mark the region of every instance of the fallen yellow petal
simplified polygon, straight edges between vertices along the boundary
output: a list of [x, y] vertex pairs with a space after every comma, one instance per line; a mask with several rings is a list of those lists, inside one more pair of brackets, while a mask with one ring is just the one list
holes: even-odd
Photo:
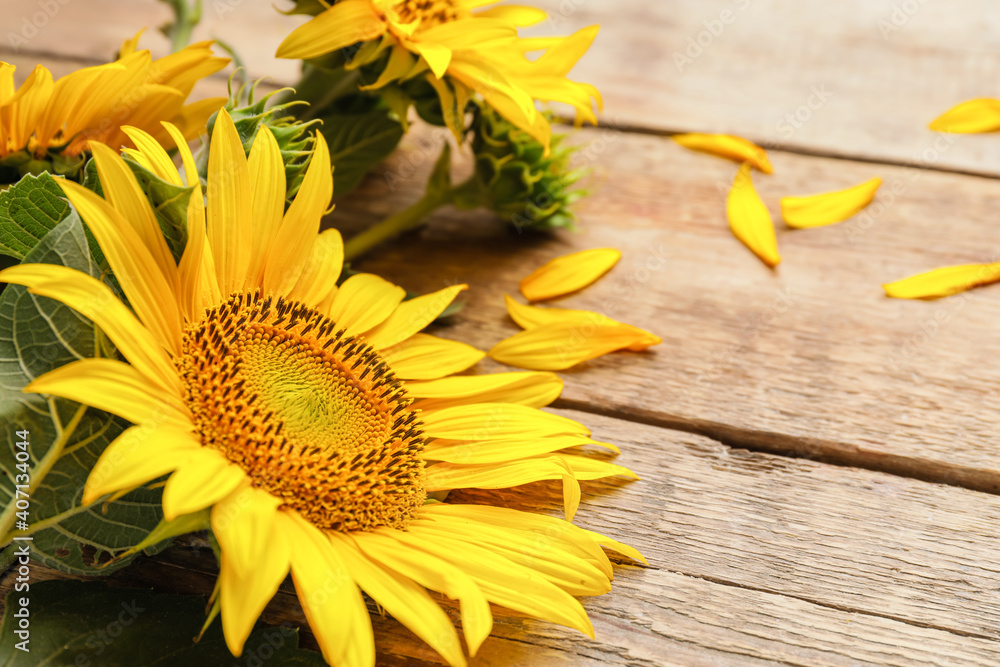
[[590, 285], [614, 267], [621, 257], [621, 252], [611, 248], [599, 248], [574, 253], [551, 260], [521, 281], [520, 290], [529, 301], [539, 301], [555, 298], [578, 291]]
[[500, 342], [489, 351], [488, 355], [495, 360], [508, 365], [526, 369], [555, 371], [569, 368], [581, 362], [593, 359], [608, 353], [642, 344], [647, 341], [650, 334], [632, 326], [618, 323], [610, 324], [595, 324], [588, 322], [557, 322], [528, 329]]
[[971, 264], [941, 268], [883, 285], [886, 295], [893, 298], [910, 299], [933, 299], [953, 295], [975, 287], [1000, 281], [1000, 262], [983, 264]]
[[[525, 330], [549, 324], [566, 322], [589, 323], [596, 325], [616, 325], [620, 323], [600, 313], [590, 311], [536, 306], [521, 304], [507, 294], [505, 300], [508, 312], [512, 319]], [[628, 346], [629, 351], [642, 351], [651, 346], [662, 343], [662, 338], [644, 330], [645, 337]]]
[[979, 98], [962, 103], [949, 110], [930, 123], [929, 128], [936, 131], [956, 133], [981, 133], [992, 132], [1000, 130], [1000, 100], [988, 98]]
[[786, 223], [791, 227], [799, 229], [817, 227], [841, 222], [854, 215], [870, 204], [882, 182], [881, 178], [875, 177], [861, 184], [843, 190], [804, 197], [786, 197], [781, 200], [782, 215]]
[[671, 137], [680, 145], [691, 150], [710, 154], [742, 163], [749, 163], [754, 167], [766, 174], [773, 174], [773, 168], [764, 149], [745, 139], [733, 135], [688, 133]]
[[773, 224], [769, 212], [754, 189], [751, 178], [749, 163], [744, 163], [740, 168], [728, 198], [727, 212], [731, 229], [734, 235], [767, 265], [772, 268], [780, 263], [781, 259], [778, 251]]

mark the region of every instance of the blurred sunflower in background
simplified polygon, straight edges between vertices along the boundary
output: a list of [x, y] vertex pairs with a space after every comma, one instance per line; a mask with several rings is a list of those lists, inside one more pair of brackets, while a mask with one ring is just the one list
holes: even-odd
[[199, 42], [158, 60], [153, 60], [149, 50], [136, 50], [141, 33], [125, 41], [116, 62], [80, 69], [54, 81], [50, 70], [39, 64], [18, 88], [14, 83], [15, 66], [0, 62], [0, 183], [10, 183], [29, 173], [51, 172], [78, 179], [91, 141], [115, 147], [134, 146], [121, 128], [127, 125], [144, 129], [165, 145], [172, 146], [172, 141], [159, 123], [166, 120], [178, 127], [185, 140], [196, 138], [210, 116], [226, 102], [226, 98], [208, 98], [187, 104], [187, 99], [198, 81], [222, 69], [230, 60], [212, 56], [212, 41]]
[[368, 68], [374, 71], [375, 80], [362, 86], [362, 90], [381, 90], [389, 94], [388, 100], [403, 120], [412, 101], [408, 92], [391, 89], [391, 85], [422, 80], [431, 85], [438, 96], [445, 124], [460, 138], [464, 133], [464, 114], [471, 95], [476, 94], [511, 123], [533, 136], [548, 152], [551, 131], [548, 119], [536, 108], [535, 101], [556, 101], [575, 107], [578, 122], [598, 123], [593, 107], [601, 105], [601, 96], [594, 86], [569, 80], [567, 75], [594, 40], [599, 28], [593, 25], [567, 37], [521, 38], [517, 29], [542, 23], [548, 15], [535, 7], [505, 5], [483, 9], [497, 0], [341, 0], [324, 9], [315, 2], [297, 1], [296, 13], [320, 13], [291, 33], [278, 48], [278, 58], [311, 59], [333, 53], [342, 53], [349, 69]]
[[[169, 474], [162, 497], [165, 520], [211, 525], [221, 556], [215, 600], [229, 648], [238, 656], [258, 616], [289, 572], [326, 660], [337, 665], [374, 665], [373, 632], [361, 589], [454, 665], [466, 664], [462, 645], [448, 617], [425, 589], [459, 600], [468, 654], [473, 655], [492, 629], [490, 602], [593, 634], [587, 615], [575, 596], [609, 592], [612, 568], [602, 546], [639, 560], [637, 551], [562, 519], [498, 507], [441, 502], [439, 493], [458, 488], [499, 489], [546, 479], [562, 480], [567, 519], [571, 519], [581, 498], [578, 480], [633, 474], [620, 466], [562, 450], [595, 443], [585, 425], [538, 409], [558, 397], [563, 383], [552, 373], [528, 372], [449, 377], [474, 365], [484, 354], [466, 345], [421, 333], [466, 286], [458, 285], [406, 301], [404, 290], [372, 274], [357, 274], [338, 285], [344, 248], [337, 230], [318, 231], [333, 192], [327, 145], [321, 136], [297, 193], [285, 211], [286, 177], [279, 146], [270, 129], [262, 126], [247, 155], [231, 116], [223, 109], [216, 118], [209, 148], [206, 194], [193, 176], [184, 256], [175, 262], [132, 170], [110, 147], [91, 144], [105, 198], [69, 181], [61, 186], [100, 244], [131, 309], [102, 282], [64, 266], [25, 263], [0, 273], [0, 279], [71, 306], [99, 326], [125, 359], [93, 358], [67, 364], [35, 380], [26, 390], [67, 398], [118, 415], [134, 424], [107, 447], [87, 481], [83, 502], [90, 504]], [[144, 161], [171, 183], [185, 181], [159, 143], [139, 129], [128, 128]], [[179, 148], [185, 175], [198, 174], [181, 129], [166, 122], [164, 129]]]

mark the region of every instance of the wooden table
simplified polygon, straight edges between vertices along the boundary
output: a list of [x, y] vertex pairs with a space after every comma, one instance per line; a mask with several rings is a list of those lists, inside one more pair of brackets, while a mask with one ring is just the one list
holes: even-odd
[[[986, 0], [829, 2], [793, 0], [543, 0], [554, 17], [538, 31], [567, 32], [599, 21], [602, 33], [574, 76], [599, 85], [606, 99], [603, 127], [579, 133], [595, 193], [578, 208], [582, 231], [546, 239], [518, 237], [490, 215], [443, 210], [424, 231], [403, 238], [359, 265], [419, 292], [459, 280], [472, 285], [467, 307], [439, 334], [487, 347], [517, 330], [504, 314], [502, 295], [539, 263], [575, 249], [614, 245], [625, 257], [609, 277], [561, 306], [595, 309], [663, 335], [664, 344], [645, 354], [614, 354], [563, 373], [567, 387], [555, 410], [591, 424], [597, 438], [622, 445], [620, 461], [643, 476], [640, 482], [587, 483], [577, 522], [634, 544], [649, 558], [650, 567], [620, 566], [612, 594], [587, 600], [597, 640], [498, 610], [495, 628], [473, 665], [715, 665], [998, 664], [1000, 660], [1000, 451], [1000, 337], [993, 328], [1000, 315], [1000, 286], [933, 303], [885, 299], [879, 284], [942, 265], [996, 260], [1000, 135], [940, 136], [925, 129], [931, 119], [960, 100], [1000, 94], [1000, 9]], [[736, 170], [731, 163], [682, 150], [668, 136], [679, 131], [733, 132], [769, 146], [776, 173], [755, 182], [777, 221], [779, 197], [833, 190], [880, 175], [886, 183], [869, 211], [839, 226], [803, 231], [778, 228], [784, 263], [770, 272], [728, 233], [723, 199]], [[25, 68], [41, 61], [59, 72], [108, 59], [124, 36], [168, 17], [155, 0], [90, 0], [65, 4], [16, 52], [0, 46], [0, 56]], [[281, 18], [264, 2], [209, 1], [200, 34], [222, 37], [241, 51], [253, 76], [271, 74], [279, 84], [294, 81], [294, 63], [272, 61], [274, 46], [300, 18]], [[339, 206], [331, 220], [349, 234], [418, 198], [429, 167], [427, 131], [407, 137], [404, 151]], [[115, 576], [122, 583], [205, 593], [213, 581], [212, 557], [191, 538]], [[392, 619], [373, 615], [380, 658], [385, 665], [439, 664], [439, 658]], [[509, 506], [554, 507], [556, 488], [543, 483], [499, 494]], [[303, 619], [288, 583], [264, 615], [269, 622]], [[6, 0], [5, 28], [38, 11], [37, 0]], [[145, 43], [164, 53], [165, 40], [151, 33]], [[225, 81], [213, 79], [202, 90], [214, 93]]]

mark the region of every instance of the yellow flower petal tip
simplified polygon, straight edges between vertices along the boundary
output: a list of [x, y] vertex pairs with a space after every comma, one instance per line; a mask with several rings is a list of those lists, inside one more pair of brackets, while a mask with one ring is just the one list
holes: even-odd
[[929, 129], [942, 132], [959, 133], [984, 133], [1000, 131], [1000, 100], [989, 98], [979, 98], [962, 103], [949, 110], [930, 123]]
[[934, 299], [954, 295], [976, 287], [1000, 281], [1000, 263], [989, 263], [985, 264], [972, 264], [941, 268], [883, 285], [886, 295], [891, 298], [910, 299]]
[[521, 293], [530, 301], [541, 301], [560, 297], [580, 290], [592, 284], [615, 266], [622, 256], [619, 250], [608, 248], [599, 248], [574, 253], [551, 260], [522, 280], [520, 284]]
[[773, 168], [765, 150], [750, 141], [737, 136], [721, 134], [710, 134], [688, 133], [673, 136], [674, 141], [687, 149], [705, 153], [742, 163], [748, 163], [765, 174], [773, 174]]
[[583, 321], [563, 321], [541, 325], [521, 332], [498, 343], [488, 352], [488, 356], [496, 361], [515, 367], [533, 370], [560, 371], [618, 350], [642, 351], [653, 345], [661, 343], [662, 339], [636, 327], [611, 321], [607, 323], [598, 323]]
[[739, 170], [732, 189], [729, 194], [727, 205], [727, 213], [731, 229], [734, 235], [769, 267], [773, 268], [779, 264], [781, 260], [778, 250], [773, 223], [770, 214], [755, 190], [751, 178], [749, 163], [744, 163]]
[[781, 203], [782, 216], [788, 226], [798, 229], [817, 227], [833, 224], [844, 221], [861, 211], [872, 202], [882, 182], [881, 178], [875, 177], [865, 182], [847, 189], [810, 196], [782, 198]]

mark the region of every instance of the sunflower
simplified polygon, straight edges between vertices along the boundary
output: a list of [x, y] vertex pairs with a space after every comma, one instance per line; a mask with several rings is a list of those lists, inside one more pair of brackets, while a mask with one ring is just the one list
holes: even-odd
[[[167, 522], [206, 512], [221, 552], [217, 591], [226, 641], [237, 656], [257, 618], [288, 572], [326, 660], [338, 665], [372, 665], [375, 657], [372, 630], [361, 589], [456, 666], [466, 662], [453, 624], [425, 589], [459, 600], [468, 653], [473, 655], [492, 628], [491, 602], [594, 635], [587, 615], [575, 596], [609, 592], [612, 568], [602, 546], [640, 560], [635, 550], [562, 519], [499, 507], [438, 502], [430, 495], [456, 488], [498, 489], [546, 479], [562, 480], [568, 520], [581, 498], [578, 480], [632, 474], [625, 468], [562, 450], [596, 443], [582, 424], [538, 409], [556, 398], [563, 384], [551, 373], [528, 372], [446, 377], [473, 366], [484, 354], [467, 345], [421, 333], [466, 286], [455, 285], [406, 301], [402, 289], [372, 274], [356, 274], [338, 286], [343, 247], [337, 230], [318, 231], [332, 194], [328, 149], [321, 135], [297, 196], [284, 211], [286, 181], [277, 141], [268, 128], [260, 129], [247, 157], [232, 120], [223, 109], [217, 118], [210, 143], [206, 198], [197, 179], [189, 207], [189, 240], [179, 263], [174, 262], [131, 170], [110, 147], [92, 146], [106, 200], [72, 182], [61, 182], [64, 191], [100, 244], [131, 309], [100, 281], [66, 267], [28, 263], [0, 272], [0, 279], [64, 303], [96, 322], [126, 360], [95, 358], [70, 363], [35, 380], [25, 391], [59, 396], [119, 415], [134, 424], [108, 446], [89, 476], [83, 495], [87, 504], [167, 475], [162, 504]], [[183, 182], [164, 149], [140, 129], [125, 128], [143, 159], [167, 181]], [[181, 153], [185, 175], [198, 173], [179, 127], [164, 124]]]
[[[548, 149], [551, 133], [547, 118], [535, 108], [535, 100], [564, 102], [576, 108], [578, 121], [597, 122], [592, 105], [601, 103], [600, 94], [594, 86], [567, 80], [568, 73], [593, 42], [599, 26], [587, 27], [568, 37], [520, 39], [518, 29], [545, 21], [546, 13], [533, 7], [508, 5], [479, 9], [498, 0], [341, 0], [292, 32], [277, 49], [278, 58], [309, 59], [362, 43], [349, 66], [356, 67], [385, 59], [385, 65], [377, 80], [365, 89], [375, 89], [422, 75], [438, 92], [446, 122], [450, 116], [464, 116], [465, 103], [474, 92], [510, 122], [532, 135]], [[537, 58], [529, 59], [527, 53], [542, 52]]]
[[211, 42], [200, 42], [154, 62], [148, 50], [137, 50], [138, 35], [124, 42], [117, 61], [103, 65], [83, 68], [54, 81], [51, 72], [39, 64], [21, 85], [14, 89], [14, 65], [0, 62], [0, 164], [15, 166], [56, 156], [70, 162], [88, 149], [88, 142], [97, 142], [115, 147], [132, 144], [122, 128], [126, 125], [142, 128], [153, 134], [162, 143], [169, 144], [171, 138], [164, 133], [159, 121], [166, 120], [178, 126], [186, 139], [198, 134], [211, 114], [225, 103], [225, 98], [211, 98], [188, 104], [184, 104], [196, 83], [226, 66], [229, 60], [212, 56]]

